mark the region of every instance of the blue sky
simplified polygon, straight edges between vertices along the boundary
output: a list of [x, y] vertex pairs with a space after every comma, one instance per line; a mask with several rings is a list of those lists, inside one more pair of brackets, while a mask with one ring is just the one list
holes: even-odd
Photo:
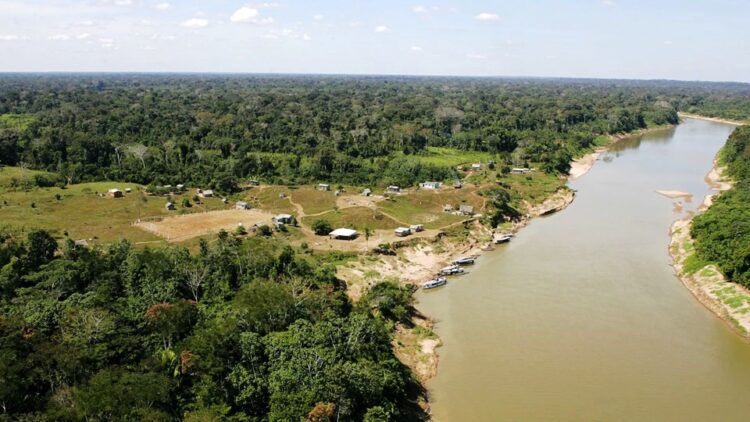
[[0, 71], [138, 71], [318, 73], [580, 77], [750, 81], [750, 2], [746, 0], [528, 0], [523, 2], [454, 0], [376, 1], [280, 1], [252, 2], [228, 0], [0, 0]]

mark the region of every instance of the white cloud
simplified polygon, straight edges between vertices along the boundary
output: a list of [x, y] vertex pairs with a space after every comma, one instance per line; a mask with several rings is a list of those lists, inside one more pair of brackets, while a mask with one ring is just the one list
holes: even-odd
[[156, 10], [167, 10], [171, 8], [171, 4], [166, 2], [162, 2], [154, 6]]
[[614, 0], [601, 0], [601, 4], [607, 6], [615, 6], [616, 4]]
[[[240, 8], [231, 15], [230, 20], [233, 23], [243, 23], [262, 24], [266, 24], [273, 23], [273, 18], [261, 18], [260, 13], [258, 9], [244, 6]], [[265, 6], [262, 7], [272, 7], [270, 6]]]
[[488, 58], [486, 55], [478, 54], [469, 54], [466, 56], [470, 59], [477, 60], [484, 60]]
[[115, 47], [115, 40], [112, 38], [99, 38], [99, 40], [101, 47], [109, 49]]
[[86, 21], [81, 21], [76, 23], [76, 25], [81, 26], [94, 26], [95, 24], [95, 22], [90, 20], [84, 20]]
[[673, 45], [673, 41], [669, 40], [666, 40], [662, 43], [665, 45]]
[[120, 6], [127, 6], [132, 5], [132, 0], [115, 0], [114, 3], [115, 5]]
[[500, 18], [497, 14], [485, 12], [482, 12], [475, 16], [475, 20], [490, 22], [494, 21], [498, 21], [501, 19]]
[[28, 37], [9, 34], [11, 35], [0, 35], [0, 41], [11, 41], [24, 40], [28, 39]]
[[423, 49], [422, 47], [418, 46], [411, 46], [410, 49], [412, 51], [422, 51]]
[[78, 40], [82, 40], [86, 39], [90, 37], [90, 34], [88, 33], [82, 33], [77, 35], [74, 37]]
[[207, 27], [209, 23], [207, 19], [197, 18], [193, 18], [185, 21], [181, 23], [181, 26], [188, 28], [202, 28]]
[[48, 40], [57, 41], [66, 41], [70, 39], [71, 38], [67, 35], [61, 34], [58, 34], [54, 35], [48, 36]]
[[317, 14], [313, 16], [313, 20], [320, 21], [324, 19], [324, 16], [320, 14]]
[[302, 36], [303, 40], [308, 41], [312, 39], [310, 35], [306, 33]]
[[412, 10], [415, 13], [427, 13], [428, 9], [424, 6], [419, 5], [413, 7]]
[[362, 22], [360, 21], [352, 21], [347, 25], [350, 27], [358, 27], [362, 25]]
[[377, 25], [374, 30], [376, 33], [380, 33], [389, 32], [390, 30], [391, 29], [387, 26], [383, 25]]

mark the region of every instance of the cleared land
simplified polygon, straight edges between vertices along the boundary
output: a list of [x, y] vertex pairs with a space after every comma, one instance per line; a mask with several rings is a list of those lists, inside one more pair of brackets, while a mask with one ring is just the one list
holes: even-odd
[[188, 214], [165, 218], [159, 221], [143, 221], [136, 224], [137, 227], [166, 239], [170, 242], [179, 242], [203, 235], [216, 233], [222, 229], [230, 232], [241, 225], [248, 229], [254, 225], [271, 224], [272, 213], [255, 209], [249, 210], [223, 210], [201, 213]]

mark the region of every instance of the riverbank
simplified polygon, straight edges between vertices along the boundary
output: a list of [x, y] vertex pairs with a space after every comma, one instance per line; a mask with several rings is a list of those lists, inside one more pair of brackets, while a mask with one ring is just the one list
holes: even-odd
[[682, 118], [690, 118], [721, 123], [729, 124], [734, 125], [741, 125], [748, 124], [748, 122], [739, 121], [737, 120], [725, 119], [716, 117], [712, 117], [694, 114], [689, 113], [679, 112], [678, 116]]
[[602, 154], [608, 151], [611, 146], [619, 142], [656, 131], [673, 128], [675, 125], [664, 125], [651, 128], [641, 129], [637, 131], [629, 133], [617, 134], [608, 135], [609, 143], [603, 146], [597, 147], [594, 151], [576, 159], [571, 162], [571, 167], [569, 171], [569, 180], [575, 180], [589, 172], [595, 163]]
[[[681, 281], [692, 293], [699, 302], [721, 319], [737, 333], [745, 339], [750, 341], [750, 291], [736, 283], [729, 282], [714, 264], [700, 266], [694, 255], [694, 242], [690, 235], [690, 229], [694, 215], [690, 215], [675, 222], [670, 229], [671, 238], [669, 252], [673, 261], [672, 265], [676, 274]], [[724, 169], [718, 165], [718, 160], [715, 159], [713, 169], [706, 175], [706, 181], [715, 192], [706, 196], [699, 210], [699, 213], [710, 207], [716, 196], [732, 187], [732, 182], [723, 175]]]

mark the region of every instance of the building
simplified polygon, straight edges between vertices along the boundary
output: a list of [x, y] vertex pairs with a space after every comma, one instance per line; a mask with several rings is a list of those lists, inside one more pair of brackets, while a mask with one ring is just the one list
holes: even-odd
[[459, 210], [460, 213], [466, 215], [471, 215], [474, 213], [474, 209], [473, 206], [469, 205], [460, 205]]
[[125, 188], [125, 193], [131, 193], [132, 191], [132, 189], [130, 188]]
[[395, 185], [391, 185], [386, 188], [386, 192], [391, 193], [399, 193], [401, 192], [401, 188], [400, 187]]
[[528, 168], [513, 168], [511, 171], [512, 174], [528, 174], [532, 172], [532, 170]]
[[260, 182], [257, 180], [250, 180], [249, 183], [250, 186], [260, 186]]
[[121, 198], [123, 197], [123, 193], [121, 190], [114, 188], [108, 190], [106, 195], [109, 197], [114, 198]]
[[410, 225], [410, 230], [413, 232], [419, 232], [424, 231], [424, 226], [421, 224]]
[[242, 210], [247, 210], [251, 209], [251, 207], [249, 203], [242, 201], [235, 203], [235, 209]]
[[443, 212], [452, 212], [454, 211], [454, 207], [453, 206], [449, 204], [445, 204], [443, 207]]
[[176, 209], [175, 204], [171, 202], [167, 202], [165, 205], [165, 209], [171, 211]]
[[293, 220], [293, 216], [288, 214], [280, 214], [272, 218], [273, 222], [277, 225], [284, 224], [291, 224]]
[[372, 193], [371, 189], [367, 188], [362, 191], [362, 195], [368, 197], [369, 195], [370, 197]]
[[317, 189], [319, 191], [330, 191], [330, 186], [329, 184], [325, 184], [321, 183], [322, 184], [318, 184]]
[[481, 163], [473, 163], [471, 167], [473, 171], [474, 170], [480, 170], [481, 168]]
[[456, 180], [453, 185], [454, 189], [461, 189], [462, 187], [462, 182], [458, 180]]
[[74, 240], [74, 245], [77, 247], [88, 247], [89, 245], [88, 241], [85, 239]]
[[196, 191], [199, 197], [206, 198], [215, 196], [212, 190], [208, 190], [198, 189]]
[[410, 235], [411, 233], [411, 229], [406, 227], [399, 227], [395, 229], [395, 234], [400, 237], [405, 237]]
[[176, 187], [179, 191], [183, 191], [185, 187], [185, 185], [183, 184], [177, 184]]
[[347, 240], [355, 240], [358, 235], [357, 231], [352, 229], [343, 228], [339, 228], [329, 233], [330, 239]]
[[436, 190], [440, 188], [442, 183], [433, 181], [428, 181], [420, 184], [420, 187], [424, 189], [429, 189]]

